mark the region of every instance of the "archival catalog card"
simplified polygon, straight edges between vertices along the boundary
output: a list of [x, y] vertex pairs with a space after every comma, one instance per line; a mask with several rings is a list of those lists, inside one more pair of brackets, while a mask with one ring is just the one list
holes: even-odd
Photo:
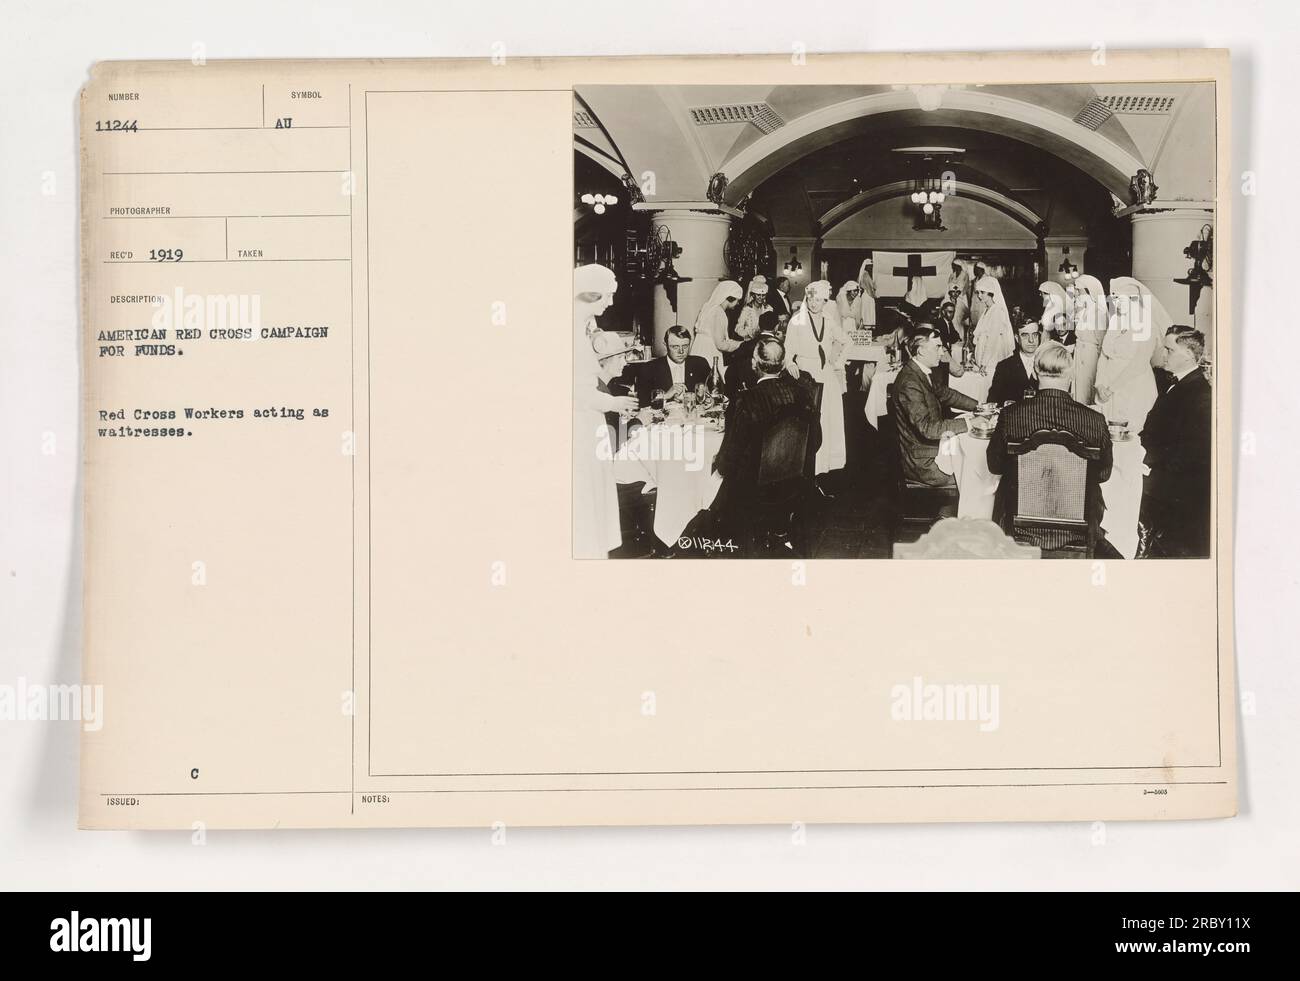
[[1232, 592], [1232, 366], [1228, 52], [1220, 51], [1086, 52], [599, 59], [98, 63], [80, 97], [85, 501], [85, 685], [100, 709], [84, 724], [80, 822], [85, 828], [457, 826], [1226, 818], [1237, 811]]

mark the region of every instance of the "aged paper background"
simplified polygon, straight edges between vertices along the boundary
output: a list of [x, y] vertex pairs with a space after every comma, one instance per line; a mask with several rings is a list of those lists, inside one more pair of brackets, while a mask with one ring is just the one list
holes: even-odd
[[[582, 563], [569, 559], [572, 85], [620, 83], [867, 83], [1068, 81], [1093, 68], [1082, 53], [1076, 63], [1059, 55], [820, 57], [801, 67], [777, 58], [345, 63], [100, 64], [82, 96], [87, 559], [85, 683], [105, 685], [106, 725], [83, 737], [83, 827], [291, 826], [1068, 819], [1221, 816], [1236, 811], [1229, 520], [1217, 521], [1216, 562], [1109, 563], [1100, 588], [1089, 563], [808, 562], [805, 585], [793, 585], [790, 563]], [[140, 324], [140, 310], [109, 305], [110, 294], [170, 293], [178, 286], [192, 293], [260, 293], [263, 322], [330, 325], [327, 342], [196, 345], [189, 359], [97, 359], [97, 331]], [[1216, 79], [1220, 106], [1215, 400], [1217, 446], [1231, 446], [1226, 55], [1221, 52], [1111, 53], [1104, 79]], [[184, 441], [95, 439], [100, 410], [192, 405], [328, 407], [328, 420], [208, 423]], [[989, 734], [963, 724], [906, 725], [889, 719], [890, 687], [914, 678], [1001, 685], [1001, 728]], [[144, 252], [160, 243], [158, 224], [104, 218], [112, 201], [147, 205], [172, 193], [195, 215], [329, 214], [280, 226], [172, 220], [166, 233], [203, 264], [106, 262], [113, 251]], [[94, 122], [123, 115], [106, 94], [139, 90], [142, 133], [94, 133]], [[246, 237], [312, 261], [217, 264]], [[317, 123], [267, 143], [265, 121], [290, 112]], [[1215, 513], [1231, 514], [1228, 460], [1219, 459]], [[295, 88], [322, 91], [320, 107], [276, 101]], [[1036, 595], [1070, 599], [1059, 606], [1005, 600]], [[510, 311], [505, 326], [490, 322], [496, 300]], [[193, 562], [204, 562], [206, 586], [192, 584]], [[643, 693], [654, 692], [656, 715], [642, 715]], [[532, 489], [526, 510], [519, 507], [519, 479]], [[1164, 613], [1175, 596], [1187, 615]], [[357, 193], [338, 189], [350, 171]]]

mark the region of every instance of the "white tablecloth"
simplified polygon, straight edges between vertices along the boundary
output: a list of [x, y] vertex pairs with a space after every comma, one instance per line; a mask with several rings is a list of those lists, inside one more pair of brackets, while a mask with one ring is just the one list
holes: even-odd
[[888, 385], [895, 380], [899, 372], [899, 368], [889, 369], [885, 363], [879, 363], [871, 380], [864, 410], [868, 423], [874, 428], [879, 429], [878, 419], [887, 413], [887, 405], [886, 390]]
[[1001, 478], [991, 473], [987, 465], [987, 449], [989, 442], [965, 432], [954, 437], [941, 440], [935, 463], [940, 470], [955, 476], [959, 492], [958, 517], [992, 518], [994, 507], [994, 495]]
[[[879, 428], [878, 419], [887, 413], [886, 387], [896, 379], [900, 368], [890, 369], [881, 364], [872, 378], [864, 409], [867, 420], [873, 428]], [[980, 402], [986, 401], [991, 382], [991, 375], [979, 373], [969, 368], [961, 377], [949, 376], [949, 387]]]
[[[1127, 559], [1135, 557], [1138, 537], [1137, 526], [1142, 490], [1142, 464], [1145, 452], [1139, 440], [1135, 438], [1113, 444], [1113, 464], [1111, 477], [1101, 487], [1106, 507], [1101, 526], [1109, 543]], [[941, 471], [955, 475], [959, 493], [958, 517], [992, 518], [994, 497], [1001, 478], [989, 471], [987, 463], [988, 440], [977, 438], [968, 432], [942, 442], [935, 462]]]
[[1138, 521], [1143, 488], [1143, 467], [1145, 449], [1135, 434], [1130, 440], [1113, 443], [1113, 464], [1111, 478], [1101, 486], [1106, 508], [1101, 525], [1110, 544], [1127, 559], [1134, 559], [1138, 542]]
[[689, 522], [702, 510], [710, 506], [722, 482], [721, 476], [712, 472], [713, 461], [725, 436], [710, 423], [682, 424], [672, 422], [634, 429], [614, 456], [615, 478], [618, 483], [646, 482], [643, 493], [658, 487], [654, 524], [655, 535], [666, 545], [674, 545]]

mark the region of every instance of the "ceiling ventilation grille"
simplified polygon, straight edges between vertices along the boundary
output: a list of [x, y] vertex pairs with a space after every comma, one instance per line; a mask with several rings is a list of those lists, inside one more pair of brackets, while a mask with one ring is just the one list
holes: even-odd
[[693, 122], [698, 126], [744, 123], [751, 123], [764, 134], [768, 134], [785, 125], [784, 121], [771, 106], [764, 102], [715, 106], [692, 107], [689, 110]]
[[1103, 99], [1093, 99], [1080, 110], [1074, 118], [1074, 122], [1090, 130], [1095, 131], [1113, 115], [1113, 111]]
[[595, 117], [588, 111], [580, 109], [575, 109], [573, 114], [574, 122], [574, 127], [578, 129], [594, 129], [598, 127]]
[[1174, 108], [1175, 96], [1133, 94], [1135, 95], [1110, 95], [1102, 97], [1101, 100], [1111, 112], [1118, 114], [1140, 114], [1144, 115], [1167, 114]]

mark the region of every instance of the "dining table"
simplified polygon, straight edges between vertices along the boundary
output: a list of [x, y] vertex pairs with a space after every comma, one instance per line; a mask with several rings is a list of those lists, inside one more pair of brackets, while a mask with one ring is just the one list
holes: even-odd
[[722, 483], [722, 477], [713, 471], [713, 463], [724, 437], [721, 419], [675, 409], [662, 417], [656, 412], [650, 424], [633, 427], [614, 455], [615, 481], [622, 484], [644, 483], [643, 494], [657, 489], [653, 526], [654, 535], [665, 545], [675, 545], [692, 519], [711, 505]]

